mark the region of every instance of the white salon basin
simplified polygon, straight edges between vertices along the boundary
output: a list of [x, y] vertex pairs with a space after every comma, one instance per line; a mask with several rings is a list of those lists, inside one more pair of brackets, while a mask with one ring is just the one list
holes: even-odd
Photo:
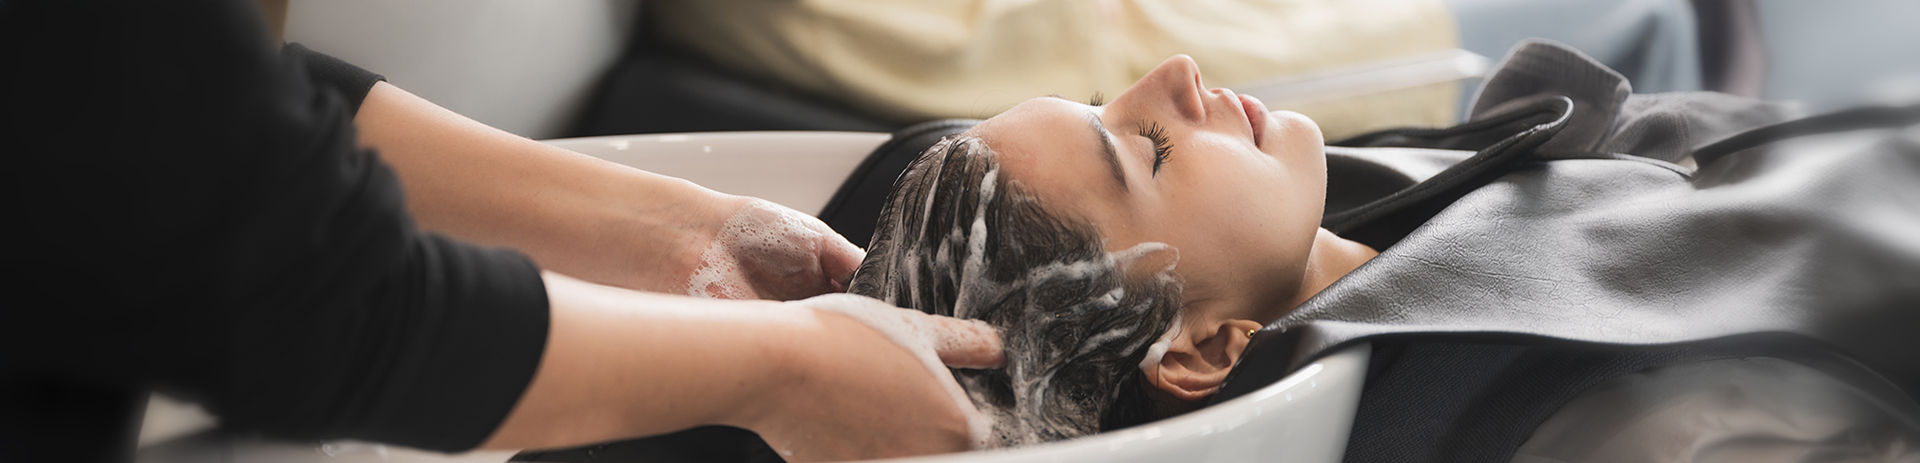
[[1317, 361], [1276, 383], [1250, 394], [1186, 414], [1149, 424], [1083, 438], [1009, 450], [987, 451], [892, 460], [899, 462], [928, 463], [1055, 463], [1132, 462], [1230, 463], [1269, 462], [1332, 463], [1341, 461], [1360, 395], [1371, 350], [1369, 344], [1359, 344]]
[[686, 179], [720, 192], [757, 197], [785, 205], [799, 211], [817, 215], [858, 164], [874, 149], [889, 139], [889, 134], [856, 132], [727, 132], [610, 136], [547, 140], [548, 144], [660, 174]]

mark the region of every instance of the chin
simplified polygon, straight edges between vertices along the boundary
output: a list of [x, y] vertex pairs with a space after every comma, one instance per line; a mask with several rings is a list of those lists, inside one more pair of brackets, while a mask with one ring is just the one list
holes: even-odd
[[1309, 147], [1311, 152], [1320, 153], [1324, 142], [1323, 134], [1318, 126], [1311, 118], [1293, 111], [1279, 110], [1270, 112], [1267, 120], [1269, 141], [1278, 142], [1277, 149], [1287, 152], [1295, 152]]

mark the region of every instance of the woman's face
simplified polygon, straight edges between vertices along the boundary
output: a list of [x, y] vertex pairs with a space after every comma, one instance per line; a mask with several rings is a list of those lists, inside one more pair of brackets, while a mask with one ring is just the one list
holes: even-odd
[[1108, 251], [1124, 250], [1142, 242], [1164, 242], [1179, 250], [1178, 271], [1186, 281], [1184, 303], [1189, 313], [1207, 304], [1265, 313], [1229, 313], [1224, 316], [1270, 321], [1287, 311], [1298, 290], [1324, 205], [1326, 169], [1319, 128], [1307, 117], [1288, 111], [1269, 112], [1258, 100], [1220, 88], [1206, 89], [1193, 60], [1183, 55], [1169, 59], [1105, 106], [1091, 106], [1057, 98], [1034, 98], [970, 130], [996, 150], [1005, 177], [1022, 185], [1051, 210], [1090, 220], [1105, 238]]

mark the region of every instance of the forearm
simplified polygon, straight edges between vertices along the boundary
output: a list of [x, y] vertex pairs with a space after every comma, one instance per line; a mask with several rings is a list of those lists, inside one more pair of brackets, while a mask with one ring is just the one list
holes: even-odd
[[[992, 367], [1003, 361], [997, 332], [982, 322], [932, 316], [856, 296], [839, 295], [787, 303], [701, 299], [638, 292], [594, 285], [548, 272], [545, 277], [551, 309], [550, 334], [536, 374], [519, 401], [483, 447], [497, 449], [570, 446], [664, 433], [700, 425], [723, 424], [753, 430], [790, 461], [838, 460], [901, 456], [963, 450], [984, 440], [986, 423], [936, 357], [961, 365]], [[887, 323], [894, 336], [864, 323]], [[864, 313], [862, 322], [847, 313]]]
[[362, 144], [375, 149], [398, 173], [406, 190], [408, 207], [422, 227], [468, 241], [519, 249], [544, 267], [591, 281], [639, 289], [665, 291], [680, 283], [667, 276], [687, 274], [708, 236], [702, 232], [716, 228], [744, 198], [723, 195], [679, 179], [653, 174], [547, 145], [480, 124], [383, 82], [373, 87], [355, 118]]
[[771, 385], [786, 383], [789, 362], [781, 361], [782, 349], [773, 348], [808, 332], [810, 311], [785, 308], [773, 302], [705, 300], [643, 293], [593, 285], [548, 273], [552, 320], [547, 349], [534, 379], [510, 415], [486, 444], [486, 448], [539, 448], [576, 445], [664, 433], [700, 425], [723, 423], [745, 426], [742, 407], [770, 393]]

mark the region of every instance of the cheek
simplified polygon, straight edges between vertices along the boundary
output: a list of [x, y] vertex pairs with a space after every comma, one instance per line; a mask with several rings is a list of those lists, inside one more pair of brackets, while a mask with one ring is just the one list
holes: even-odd
[[1304, 165], [1254, 150], [1242, 143], [1195, 143], [1184, 147], [1193, 150], [1189, 156], [1175, 158], [1166, 173], [1165, 203], [1160, 205], [1165, 217], [1187, 234], [1214, 236], [1235, 241], [1247, 241], [1246, 235], [1264, 235], [1276, 233], [1305, 224], [1317, 225], [1320, 206], [1324, 199], [1324, 167]]
[[1230, 163], [1222, 163], [1209, 169], [1211, 175], [1188, 184], [1187, 188], [1170, 193], [1164, 212], [1165, 235], [1177, 239], [1182, 255], [1195, 259], [1220, 260], [1234, 260], [1256, 250], [1271, 247], [1276, 234], [1288, 234], [1300, 212], [1288, 210], [1298, 208], [1286, 197], [1294, 193], [1274, 189], [1288, 175], [1275, 167]]
[[[1304, 146], [1288, 146], [1289, 150], [1300, 149], [1308, 152], [1288, 152], [1289, 157], [1268, 157], [1253, 153], [1243, 162], [1214, 171], [1220, 178], [1205, 184], [1215, 192], [1214, 202], [1203, 209], [1212, 213], [1207, 217], [1193, 217], [1190, 230], [1204, 236], [1196, 236], [1199, 246], [1209, 247], [1213, 258], [1234, 262], [1247, 273], [1263, 275], [1267, 278], [1288, 278], [1297, 272], [1310, 249], [1324, 210], [1325, 190], [1324, 162], [1318, 143]], [[1310, 144], [1318, 137], [1303, 137]]]
[[1271, 146], [1266, 149], [1287, 173], [1287, 184], [1284, 188], [1290, 201], [1297, 201], [1306, 206], [1299, 214], [1311, 216], [1316, 225], [1324, 207], [1326, 188], [1326, 164], [1323, 139], [1320, 130], [1312, 120], [1302, 115], [1289, 111], [1273, 111], [1270, 119], [1280, 131], [1281, 137]]

